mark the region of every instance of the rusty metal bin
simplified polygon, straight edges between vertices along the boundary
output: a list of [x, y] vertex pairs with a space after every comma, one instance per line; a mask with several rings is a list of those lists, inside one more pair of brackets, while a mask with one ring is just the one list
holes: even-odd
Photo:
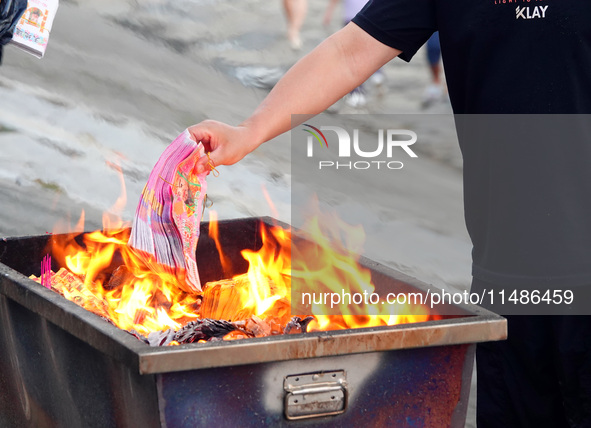
[[[501, 317], [472, 305], [458, 307], [464, 315], [414, 324], [289, 335], [154, 348], [29, 279], [30, 274], [39, 274], [39, 265], [51, 235], [3, 239], [0, 243], [0, 427], [166, 427], [331, 426], [464, 427], [476, 342], [505, 339], [507, 322]], [[241, 248], [257, 248], [260, 218], [220, 221], [220, 238], [231, 240], [230, 257], [235, 257]], [[207, 236], [208, 225], [204, 224], [197, 251], [202, 280], [219, 279], [220, 266], [214, 243]], [[381, 279], [413, 288], [422, 288], [425, 284], [365, 259], [365, 264]]]

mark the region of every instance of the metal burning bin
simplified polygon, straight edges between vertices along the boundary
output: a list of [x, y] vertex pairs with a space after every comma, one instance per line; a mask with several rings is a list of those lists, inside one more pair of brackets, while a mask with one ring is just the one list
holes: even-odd
[[[0, 427], [148, 427], [330, 426], [464, 427], [476, 342], [505, 339], [505, 319], [474, 306], [457, 307], [466, 315], [435, 321], [386, 327], [343, 330], [156, 348], [151, 347], [28, 278], [32, 274], [39, 275], [40, 264], [51, 236], [2, 239], [0, 243]], [[260, 218], [220, 221], [220, 236], [225, 253], [236, 261], [241, 260], [239, 252], [243, 248], [257, 249], [260, 245]], [[208, 225], [204, 223], [197, 251], [202, 281], [218, 280], [221, 268], [214, 242], [207, 235]], [[363, 259], [363, 264], [371, 270], [377, 286], [425, 290], [425, 285], [400, 273]]]

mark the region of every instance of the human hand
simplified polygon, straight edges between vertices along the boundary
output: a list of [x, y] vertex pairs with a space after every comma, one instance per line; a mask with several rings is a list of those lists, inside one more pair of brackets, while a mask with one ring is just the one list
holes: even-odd
[[202, 143], [208, 156], [203, 156], [197, 163], [196, 167], [197, 173], [207, 172], [208, 173], [214, 168], [221, 165], [231, 165], [237, 162], [257, 147], [258, 145], [248, 128], [244, 126], [231, 126], [224, 123], [211, 120], [207, 120], [188, 128], [189, 133], [194, 140]]

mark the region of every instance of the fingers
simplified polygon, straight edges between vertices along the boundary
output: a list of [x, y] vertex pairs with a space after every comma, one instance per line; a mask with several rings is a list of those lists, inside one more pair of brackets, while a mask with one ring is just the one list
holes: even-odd
[[203, 144], [206, 151], [212, 151], [211, 144], [212, 136], [215, 135], [215, 124], [211, 121], [204, 121], [197, 125], [194, 125], [188, 128], [188, 130], [193, 140], [197, 142], [201, 142]]
[[241, 153], [241, 145], [236, 143], [239, 141], [237, 128], [219, 122], [208, 120], [188, 128], [189, 133], [194, 140], [203, 144], [207, 156], [202, 156], [196, 164], [196, 169], [198, 173], [214, 171], [217, 173], [216, 168], [221, 165], [229, 165], [233, 164], [242, 158], [245, 154]]
[[[198, 174], [204, 173], [204, 172], [208, 174], [216, 167], [216, 164], [211, 159], [211, 154], [210, 156], [204, 155], [206, 156], [201, 156], [199, 160], [196, 162], [195, 169]], [[206, 152], [206, 154], [208, 153], [210, 152]]]
[[196, 162], [195, 169], [198, 174], [205, 173], [209, 174], [215, 161], [211, 161], [211, 153], [215, 150], [219, 136], [219, 132], [215, 132], [217, 127], [215, 121], [205, 121], [191, 127], [187, 128], [193, 140], [203, 145], [206, 154], [210, 156], [203, 156]]

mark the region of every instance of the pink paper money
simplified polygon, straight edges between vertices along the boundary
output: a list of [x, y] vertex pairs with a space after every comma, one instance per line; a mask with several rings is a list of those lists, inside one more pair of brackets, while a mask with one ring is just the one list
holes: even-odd
[[152, 270], [162, 269], [175, 276], [183, 290], [191, 292], [201, 292], [201, 287], [198, 272], [195, 253], [200, 231], [200, 226], [206, 189], [206, 173], [196, 174], [194, 170], [196, 163], [201, 156], [205, 156], [203, 145], [192, 140], [187, 129], [166, 148], [153, 169], [143, 190], [136, 212], [128, 244], [138, 252]]

